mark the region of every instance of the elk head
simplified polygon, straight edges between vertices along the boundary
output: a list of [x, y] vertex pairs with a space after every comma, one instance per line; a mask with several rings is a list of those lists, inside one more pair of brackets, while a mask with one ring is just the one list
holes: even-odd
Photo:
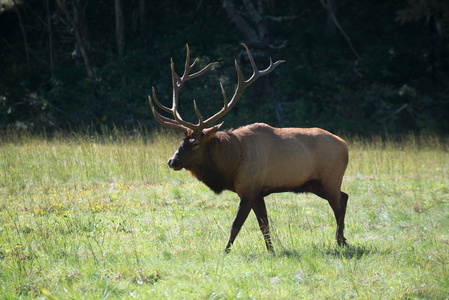
[[[154, 87], [152, 89], [153, 98], [148, 96], [150, 105], [155, 119], [163, 126], [184, 132], [186, 136], [181, 142], [180, 146], [174, 155], [168, 162], [171, 169], [178, 170], [185, 168], [189, 170], [193, 167], [191, 164], [199, 165], [204, 158], [205, 145], [211, 140], [222, 124], [211, 127], [210, 126], [217, 121], [233, 108], [246, 88], [256, 81], [260, 77], [269, 73], [285, 60], [281, 60], [273, 63], [270, 57], [270, 65], [264, 70], [257, 69], [251, 53], [246, 45], [242, 44], [245, 48], [247, 53], [253, 70], [253, 74], [249, 79], [245, 80], [236, 60], [235, 65], [238, 80], [236, 89], [230, 101], [228, 101], [227, 96], [220, 81], [220, 85], [224, 101], [224, 105], [222, 109], [212, 116], [205, 120], [199, 111], [195, 101], [193, 101], [195, 112], [198, 118], [198, 124], [193, 124], [183, 120], [178, 111], [178, 103], [179, 93], [185, 81], [192, 79], [201, 75], [208, 71], [214, 65], [219, 63], [216, 62], [210, 63], [200, 71], [190, 74], [190, 72], [195, 66], [199, 59], [195, 59], [190, 65], [190, 53], [188, 45], [186, 45], [187, 50], [184, 74], [180, 77], [176, 74], [172, 58], [171, 65], [173, 92], [173, 100], [171, 109], [163, 105], [157, 99]], [[161, 115], [154, 107], [153, 100], [160, 109], [173, 116], [173, 119]]]
[[200, 133], [196, 133], [190, 130], [186, 131], [186, 137], [181, 141], [180, 146], [173, 156], [168, 162], [169, 167], [177, 171], [185, 168], [188, 170], [192, 170], [197, 165], [204, 165], [206, 145], [215, 134], [223, 123], [210, 128], [204, 129]]

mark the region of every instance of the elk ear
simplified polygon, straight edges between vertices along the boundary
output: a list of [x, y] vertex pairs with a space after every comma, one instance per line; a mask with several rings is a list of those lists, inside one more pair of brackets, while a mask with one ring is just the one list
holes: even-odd
[[219, 129], [222, 126], [223, 122], [219, 124], [210, 128], [205, 129], [203, 130], [203, 134], [205, 135], [207, 140], [209, 140], [214, 137], [216, 133]]
[[190, 129], [188, 129], [184, 132], [185, 136], [186, 137], [192, 136], [194, 132]]

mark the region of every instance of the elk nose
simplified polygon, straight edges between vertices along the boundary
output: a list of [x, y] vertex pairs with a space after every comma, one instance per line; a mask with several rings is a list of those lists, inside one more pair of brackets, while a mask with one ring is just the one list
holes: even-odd
[[168, 165], [171, 169], [172, 168], [173, 160], [173, 158], [170, 158], [168, 161]]
[[170, 158], [168, 161], [168, 166], [172, 169], [178, 170], [181, 169], [179, 160], [173, 159], [175, 158]]

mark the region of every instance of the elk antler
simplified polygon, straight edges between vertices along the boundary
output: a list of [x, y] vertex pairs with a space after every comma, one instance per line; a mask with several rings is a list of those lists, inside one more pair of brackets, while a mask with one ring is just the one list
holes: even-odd
[[194, 109], [199, 121], [198, 124], [193, 124], [183, 120], [177, 110], [178, 106], [178, 94], [184, 82], [190, 79], [194, 78], [203, 74], [210, 69], [214, 65], [218, 62], [210, 63], [204, 68], [202, 70], [191, 75], [189, 73], [198, 61], [197, 59], [190, 65], [190, 57], [189, 48], [187, 44], [187, 51], [185, 69], [184, 73], [181, 78], [175, 73], [173, 60], [171, 60], [171, 64], [173, 87], [173, 103], [171, 109], [161, 104], [157, 99], [154, 86], [152, 90], [154, 101], [160, 109], [173, 115], [174, 119], [171, 119], [164, 116], [157, 112], [152, 103], [152, 98], [148, 96], [150, 104], [153, 114], [158, 122], [162, 125], [170, 128], [182, 131], [186, 131], [190, 129], [196, 133], [201, 133], [203, 129], [209, 126], [225, 115], [230, 110], [234, 107], [244, 90], [260, 77], [269, 73], [275, 69], [279, 64], [285, 62], [285, 60], [281, 60], [274, 63], [270, 60], [270, 65], [264, 70], [258, 70], [251, 53], [246, 45], [242, 43], [246, 50], [253, 70], [252, 76], [246, 81], [235, 59], [235, 66], [237, 73], [238, 80], [237, 87], [230, 101], [228, 102], [224, 89], [220, 81], [220, 85], [224, 101], [224, 107], [218, 112], [204, 121], [204, 120], [198, 109], [195, 100], [194, 103]]

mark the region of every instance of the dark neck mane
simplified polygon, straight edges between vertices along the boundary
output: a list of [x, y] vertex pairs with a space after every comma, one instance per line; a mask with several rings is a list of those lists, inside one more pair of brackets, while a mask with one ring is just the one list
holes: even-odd
[[[214, 161], [214, 157], [212, 153], [214, 151], [220, 150], [221, 147], [226, 146], [227, 141], [223, 140], [218, 137], [213, 137], [209, 142], [209, 150], [206, 154], [205, 164], [201, 166], [197, 166], [189, 170], [194, 177], [201, 181], [213, 191], [218, 194], [225, 190], [234, 190], [233, 179], [228, 169], [226, 174], [224, 170], [220, 170], [220, 168], [216, 162]], [[218, 159], [225, 159], [223, 156]]]

